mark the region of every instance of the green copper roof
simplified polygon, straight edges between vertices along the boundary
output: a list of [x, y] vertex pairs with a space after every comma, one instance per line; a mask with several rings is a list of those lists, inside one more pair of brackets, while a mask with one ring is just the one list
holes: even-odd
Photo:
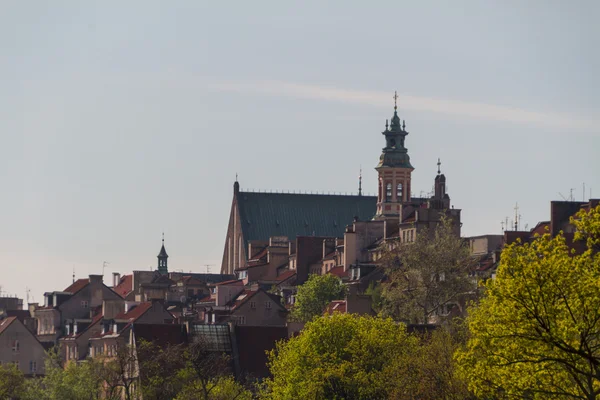
[[319, 236], [342, 237], [346, 226], [352, 223], [355, 216], [364, 221], [372, 219], [376, 211], [377, 198], [372, 196], [271, 193], [238, 192], [238, 204], [240, 215], [240, 219], [246, 242], [250, 240], [267, 240], [272, 236], [287, 236], [291, 241], [298, 236]]

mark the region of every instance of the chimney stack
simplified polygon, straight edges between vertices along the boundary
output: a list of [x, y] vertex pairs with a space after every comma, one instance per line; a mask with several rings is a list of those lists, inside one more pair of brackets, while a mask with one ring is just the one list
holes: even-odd
[[113, 289], [117, 287], [119, 285], [120, 279], [120, 273], [116, 272], [113, 272]]

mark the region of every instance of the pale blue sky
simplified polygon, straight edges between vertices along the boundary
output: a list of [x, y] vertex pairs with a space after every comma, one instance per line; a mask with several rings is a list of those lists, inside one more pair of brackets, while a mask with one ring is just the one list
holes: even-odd
[[73, 267], [78, 277], [101, 272], [103, 260], [110, 262], [105, 275], [154, 267], [164, 229], [171, 270], [205, 271], [204, 263], [219, 268], [236, 171], [243, 188], [349, 192], [357, 189], [357, 174], [362, 164], [365, 191], [375, 192], [375, 167], [384, 141], [380, 133], [393, 110], [392, 91], [399, 90], [399, 112], [410, 132], [406, 142], [414, 169], [413, 194], [430, 191], [440, 156], [454, 206], [463, 209], [464, 234], [500, 233], [500, 221], [513, 215], [514, 202], [519, 202], [524, 225], [549, 218], [549, 202], [574, 189], [576, 200], [582, 199], [582, 183], [600, 198], [600, 95], [600, 27], [599, 1], [308, 2], [152, 2], [37, 2], [1, 1], [0, 8], [0, 180], [3, 190], [0, 212], [1, 285], [5, 291], [23, 296], [27, 286], [37, 302], [45, 291], [62, 290], [70, 283]]

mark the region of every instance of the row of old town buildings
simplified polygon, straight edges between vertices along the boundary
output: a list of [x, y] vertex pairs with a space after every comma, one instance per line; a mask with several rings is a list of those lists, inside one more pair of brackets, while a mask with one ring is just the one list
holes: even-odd
[[[358, 195], [341, 195], [253, 192], [243, 191], [237, 181], [233, 184], [233, 198], [225, 241], [220, 274], [170, 272], [164, 238], [155, 271], [134, 271], [124, 276], [114, 272], [112, 282], [104, 282], [102, 274], [74, 280], [62, 290], [44, 292], [44, 304], [31, 303], [24, 306], [20, 299], [9, 297], [0, 298], [0, 363], [14, 363], [26, 375], [44, 375], [45, 350], [57, 345], [64, 362], [80, 362], [89, 357], [114, 355], [120, 345], [134, 346], [141, 339], [173, 344], [203, 338], [217, 351], [229, 353], [235, 374], [249, 374], [259, 378], [267, 375], [265, 351], [273, 348], [276, 341], [297, 333], [301, 325], [287, 321], [288, 310], [294, 305], [297, 287], [305, 282], [311, 274], [331, 274], [340, 278], [349, 288], [347, 298], [332, 302], [324, 312], [373, 314], [370, 296], [364, 293], [368, 287], [386, 278], [380, 259], [382, 244], [411, 242], [427, 228], [430, 233], [443, 218], [450, 218], [457, 236], [461, 234], [461, 210], [453, 207], [439, 163], [432, 196], [412, 197], [411, 174], [414, 170], [405, 143], [408, 132], [395, 107], [393, 117], [382, 133], [386, 141], [377, 165], [378, 185], [376, 197], [363, 195], [360, 181]], [[552, 201], [550, 218], [525, 231], [507, 229], [500, 235], [487, 235], [465, 238], [478, 264], [473, 272], [474, 288], [477, 280], [492, 277], [503, 246], [516, 240], [527, 241], [545, 232], [555, 235], [562, 231], [572, 241], [573, 228], [568, 219], [582, 208], [596, 207], [600, 200], [593, 199], [588, 202]], [[457, 304], [444, 312], [463, 313], [465, 308]]]

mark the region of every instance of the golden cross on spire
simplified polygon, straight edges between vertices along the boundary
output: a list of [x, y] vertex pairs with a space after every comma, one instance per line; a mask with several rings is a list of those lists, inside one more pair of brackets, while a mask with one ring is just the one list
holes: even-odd
[[393, 99], [394, 97], [394, 109], [397, 110], [397, 100], [398, 98], [396, 90]]

